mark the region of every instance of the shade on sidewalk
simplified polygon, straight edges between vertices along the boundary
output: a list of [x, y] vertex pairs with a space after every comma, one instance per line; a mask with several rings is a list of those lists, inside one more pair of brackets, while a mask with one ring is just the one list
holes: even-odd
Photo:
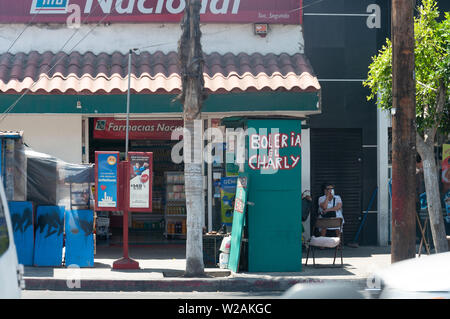
[[329, 250], [319, 251], [316, 255], [316, 268], [309, 266], [303, 267], [303, 272], [287, 273], [232, 273], [225, 269], [213, 268], [205, 269], [207, 277], [201, 278], [186, 278], [182, 277], [185, 267], [185, 245], [151, 245], [142, 247], [138, 246], [130, 247], [130, 256], [139, 262], [141, 269], [137, 270], [112, 270], [112, 263], [121, 256], [121, 247], [98, 247], [93, 268], [74, 269], [43, 267], [25, 267], [26, 289], [65, 290], [70, 290], [67, 281], [73, 282], [79, 278], [81, 288], [71, 288], [87, 291], [283, 291], [298, 283], [338, 281], [352, 282], [364, 288], [367, 277], [378, 270], [389, 266], [391, 262], [390, 247], [360, 247], [356, 249], [350, 248], [344, 249], [344, 267], [332, 267], [333, 252]]

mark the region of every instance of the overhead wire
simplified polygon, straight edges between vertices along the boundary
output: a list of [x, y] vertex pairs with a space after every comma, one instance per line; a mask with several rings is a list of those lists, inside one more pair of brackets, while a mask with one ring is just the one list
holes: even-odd
[[[295, 12], [311, 6], [315, 5], [324, 1], [326, 0], [319, 0], [317, 1], [309, 4], [290, 10], [289, 13]], [[150, 45], [138, 48], [140, 50], [153, 47], [157, 47], [160, 46], [173, 44], [173, 41], [171, 42], [160, 43], [155, 45]], [[219, 31], [210, 33], [203, 33], [204, 36], [210, 36], [219, 34], [227, 32], [229, 32], [229, 29]], [[236, 28], [240, 28], [248, 26], [252, 26], [256, 23], [249, 23], [245, 24], [241, 24], [233, 25], [233, 27], [236, 26]]]
[[326, 0], [319, 0], [317, 1], [304, 6], [300, 7], [296, 9], [291, 10], [290, 12], [294, 12], [300, 10], [314, 5], [322, 2]]
[[13, 41], [10, 45], [6, 52], [6, 54], [9, 53], [9, 52], [15, 44], [34, 21], [37, 15], [40, 13], [41, 9], [40, 7], [35, 13], [32, 18], [19, 34]]

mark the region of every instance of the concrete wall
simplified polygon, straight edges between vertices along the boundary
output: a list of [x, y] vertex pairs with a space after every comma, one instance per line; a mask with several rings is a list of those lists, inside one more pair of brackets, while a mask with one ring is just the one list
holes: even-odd
[[4, 121], [0, 123], [0, 130], [20, 130], [24, 131], [24, 142], [35, 151], [42, 152], [56, 157], [70, 163], [82, 163], [82, 127], [80, 115], [59, 115], [29, 114], [25, 115], [19, 114], [10, 114]]
[[[66, 52], [77, 51], [83, 53], [90, 51], [96, 54], [103, 52], [110, 53], [118, 51], [126, 54], [130, 48], [144, 48], [141, 50], [151, 52], [160, 51], [164, 52], [177, 51], [178, 40], [181, 34], [180, 24], [129, 24], [93, 25], [84, 25], [79, 29], [71, 29], [63, 25], [44, 25], [40, 24], [28, 27], [10, 51], [11, 53], [37, 51], [42, 52], [48, 51], [57, 52], [61, 51]], [[289, 54], [302, 53], [304, 44], [302, 33], [302, 27], [298, 25], [270, 25], [268, 35], [264, 38], [254, 34], [253, 24], [205, 24], [201, 26], [202, 36], [202, 46], [205, 53], [217, 52], [223, 54], [229, 52], [236, 53], [245, 52], [250, 54], [258, 52], [262, 54], [272, 53], [279, 54], [284, 52]], [[6, 52], [10, 45], [23, 30], [25, 26], [21, 24], [4, 25], [0, 26], [0, 52]], [[63, 46], [73, 35], [73, 37], [64, 48]], [[86, 35], [88, 36], [77, 44]], [[88, 35], [92, 28], [95, 29]]]
[[[301, 176], [302, 174], [301, 180], [302, 192], [309, 190], [311, 195], [311, 168], [310, 155], [311, 151], [310, 146], [310, 128], [306, 129], [302, 129], [301, 133], [302, 139], [302, 155], [301, 153], [302, 159], [302, 169]], [[303, 224], [304, 226], [304, 237], [306, 241], [311, 237], [310, 230], [310, 216]]]

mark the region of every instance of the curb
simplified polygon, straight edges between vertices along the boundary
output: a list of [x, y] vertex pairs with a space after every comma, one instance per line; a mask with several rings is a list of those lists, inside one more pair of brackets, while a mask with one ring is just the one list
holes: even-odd
[[138, 291], [145, 292], [155, 292], [159, 291], [163, 292], [190, 292], [194, 291], [201, 292], [215, 292], [219, 291], [228, 292], [256, 292], [279, 291], [285, 291], [296, 284], [326, 283], [337, 282], [342, 282], [351, 283], [361, 288], [366, 287], [366, 279], [328, 279], [324, 280], [320, 279], [305, 278], [299, 279], [262, 279], [258, 278], [246, 279], [241, 278], [183, 279], [133, 280], [109, 280], [91, 279], [81, 280], [78, 287], [70, 288], [71, 285], [76, 286], [73, 282], [61, 279], [25, 278], [26, 290], [76, 291], [107, 292], [134, 292]]

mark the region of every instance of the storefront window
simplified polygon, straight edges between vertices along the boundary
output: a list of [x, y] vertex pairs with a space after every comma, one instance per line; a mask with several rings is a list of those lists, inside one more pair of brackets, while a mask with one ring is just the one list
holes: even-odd
[[9, 238], [8, 231], [4, 209], [2, 204], [0, 204], [0, 256], [1, 256], [5, 253], [9, 246]]

